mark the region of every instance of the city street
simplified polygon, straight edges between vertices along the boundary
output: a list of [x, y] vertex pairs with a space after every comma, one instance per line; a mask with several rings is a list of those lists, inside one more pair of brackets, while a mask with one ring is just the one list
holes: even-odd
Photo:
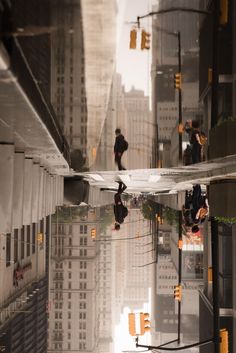
[[236, 353], [236, 83], [236, 1], [230, 0], [0, 0], [0, 353], [120, 353], [177, 351], [193, 353]]
[[193, 184], [203, 184], [208, 185], [213, 181], [219, 181], [222, 179], [236, 179], [236, 156], [227, 156], [229, 157], [220, 158], [195, 165], [176, 168], [142, 169], [119, 171], [96, 171], [81, 173], [75, 173], [75, 175], [82, 176], [85, 180], [89, 181], [90, 185], [95, 186], [98, 188], [109, 188], [113, 189], [118, 187], [116, 181], [121, 181], [125, 183], [127, 187], [127, 192], [134, 193], [148, 193], [152, 194], [165, 193], [177, 193], [178, 191], [191, 189]]

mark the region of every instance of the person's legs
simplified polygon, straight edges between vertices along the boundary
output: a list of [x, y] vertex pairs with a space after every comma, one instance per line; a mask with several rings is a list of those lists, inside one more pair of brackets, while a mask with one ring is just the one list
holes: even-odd
[[118, 193], [121, 194], [122, 192], [122, 187], [123, 183], [121, 182], [119, 182]]
[[123, 155], [121, 155], [117, 153], [116, 153], [115, 157], [115, 161], [118, 167], [118, 170], [123, 170], [123, 167], [121, 163], [121, 156]]
[[121, 192], [123, 193], [127, 187], [122, 181], [122, 191]]
[[192, 146], [192, 164], [199, 163], [201, 162], [201, 147], [198, 143], [194, 143]]
[[124, 192], [124, 190], [128, 187], [122, 182], [118, 182], [119, 185], [118, 190], [119, 195], [120, 194]]

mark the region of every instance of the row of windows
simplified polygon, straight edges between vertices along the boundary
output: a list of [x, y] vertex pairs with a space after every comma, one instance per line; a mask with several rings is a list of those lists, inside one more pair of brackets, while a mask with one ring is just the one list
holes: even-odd
[[[79, 256], [84, 257], [88, 256], [87, 255], [87, 249], [80, 249], [79, 252]], [[68, 256], [71, 256], [69, 257], [73, 256], [72, 253], [72, 249], [69, 249], [68, 252]], [[54, 252], [56, 255], [57, 253], [56, 248]], [[61, 252], [63, 256], [64, 252], [64, 251]]]
[[159, 120], [176, 120], [176, 116], [161, 116], [160, 115]]
[[175, 279], [178, 277], [175, 275], [171, 275], [173, 276], [169, 275], [170, 276], [165, 275], [161, 275], [160, 277], [159, 275], [159, 279]]
[[[63, 347], [62, 344], [63, 343], [54, 343], [54, 350], [59, 350], [61, 351]], [[86, 343], [84, 342], [80, 343], [79, 344], [79, 350], [86, 350]], [[67, 350], [71, 350], [71, 345], [69, 342], [67, 345]]]
[[[34, 223], [33, 222], [32, 226], [28, 225], [21, 228], [21, 230], [17, 229], [14, 229], [13, 235], [14, 243], [14, 262], [16, 263], [19, 259], [23, 260], [26, 257], [28, 257], [35, 253], [36, 245], [36, 224]], [[11, 243], [12, 236], [9, 232], [6, 236], [6, 266], [10, 266], [11, 262], [11, 250], [12, 252], [11, 246], [12, 241]], [[40, 232], [43, 233], [43, 222], [41, 226], [40, 224]]]
[[[58, 235], [62, 234], [63, 235], [67, 234], [66, 231], [67, 230], [68, 230], [68, 234], [72, 234], [72, 225], [69, 225], [69, 228], [65, 227], [67, 226], [63, 224], [59, 224], [56, 230], [56, 231]], [[79, 233], [85, 235], [87, 235], [88, 230], [88, 226], [86, 225], [81, 224], [79, 229]]]

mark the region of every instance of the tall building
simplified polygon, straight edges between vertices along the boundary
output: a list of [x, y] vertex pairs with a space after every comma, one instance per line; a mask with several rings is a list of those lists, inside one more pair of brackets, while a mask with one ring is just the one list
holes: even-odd
[[85, 162], [87, 150], [87, 103], [85, 85], [85, 61], [81, 3], [77, 0], [69, 3], [68, 1], [63, 0], [61, 1], [51, 1], [52, 10], [52, 26], [57, 29], [51, 34], [51, 65], [52, 69], [51, 78], [51, 100], [64, 133], [69, 143], [72, 154], [72, 168], [77, 170], [82, 168]]
[[140, 90], [137, 90], [133, 87], [130, 91], [124, 93], [125, 115], [126, 124], [127, 128], [126, 138], [129, 144], [129, 147], [127, 153], [127, 163], [128, 169], [140, 169], [149, 168], [151, 164], [152, 153], [150, 140], [152, 140], [153, 130], [153, 125], [151, 121], [151, 114], [149, 108], [149, 97], [144, 95], [144, 92]]
[[49, 298], [50, 307], [49, 319], [49, 331], [48, 344], [50, 352], [68, 351], [95, 352], [112, 352], [113, 337], [112, 332], [112, 279], [111, 242], [111, 237], [109, 224], [112, 220], [111, 211], [107, 206], [102, 208], [65, 207], [58, 209], [52, 220], [52, 240], [51, 263], [50, 293]]
[[48, 345], [50, 351], [57, 352], [61, 350], [68, 351], [72, 350], [87, 351], [93, 351], [95, 344], [95, 336], [88, 333], [95, 332], [96, 323], [95, 318], [96, 289], [95, 282], [95, 270], [96, 248], [91, 235], [93, 228], [98, 235], [98, 228], [96, 211], [92, 210], [67, 207], [67, 208], [58, 209], [53, 219], [52, 226], [51, 272], [49, 302], [50, 300], [50, 313]]

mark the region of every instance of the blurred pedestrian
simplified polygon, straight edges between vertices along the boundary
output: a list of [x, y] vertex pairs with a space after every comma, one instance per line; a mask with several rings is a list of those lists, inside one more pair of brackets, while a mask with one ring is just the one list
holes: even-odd
[[119, 186], [117, 192], [114, 197], [115, 204], [114, 205], [115, 224], [115, 230], [119, 230], [120, 228], [120, 223], [121, 225], [124, 221], [124, 219], [128, 214], [128, 210], [126, 206], [125, 207], [122, 201], [121, 195], [124, 191], [127, 188], [125, 184], [121, 182], [119, 182]]
[[185, 150], [184, 149], [183, 160], [183, 164], [184, 166], [191, 165], [192, 163], [192, 150], [190, 144], [187, 144], [187, 146]]
[[123, 135], [121, 133], [121, 129], [119, 128], [118, 127], [115, 131], [115, 133], [116, 137], [114, 146], [115, 162], [117, 165], [119, 170], [126, 170], [126, 168], [122, 165], [121, 160], [123, 154], [128, 148], [128, 143], [125, 139]]
[[198, 163], [201, 162], [201, 157], [202, 145], [200, 139], [200, 125], [198, 121], [193, 119], [192, 124], [191, 139], [190, 139], [192, 155], [192, 164]]

